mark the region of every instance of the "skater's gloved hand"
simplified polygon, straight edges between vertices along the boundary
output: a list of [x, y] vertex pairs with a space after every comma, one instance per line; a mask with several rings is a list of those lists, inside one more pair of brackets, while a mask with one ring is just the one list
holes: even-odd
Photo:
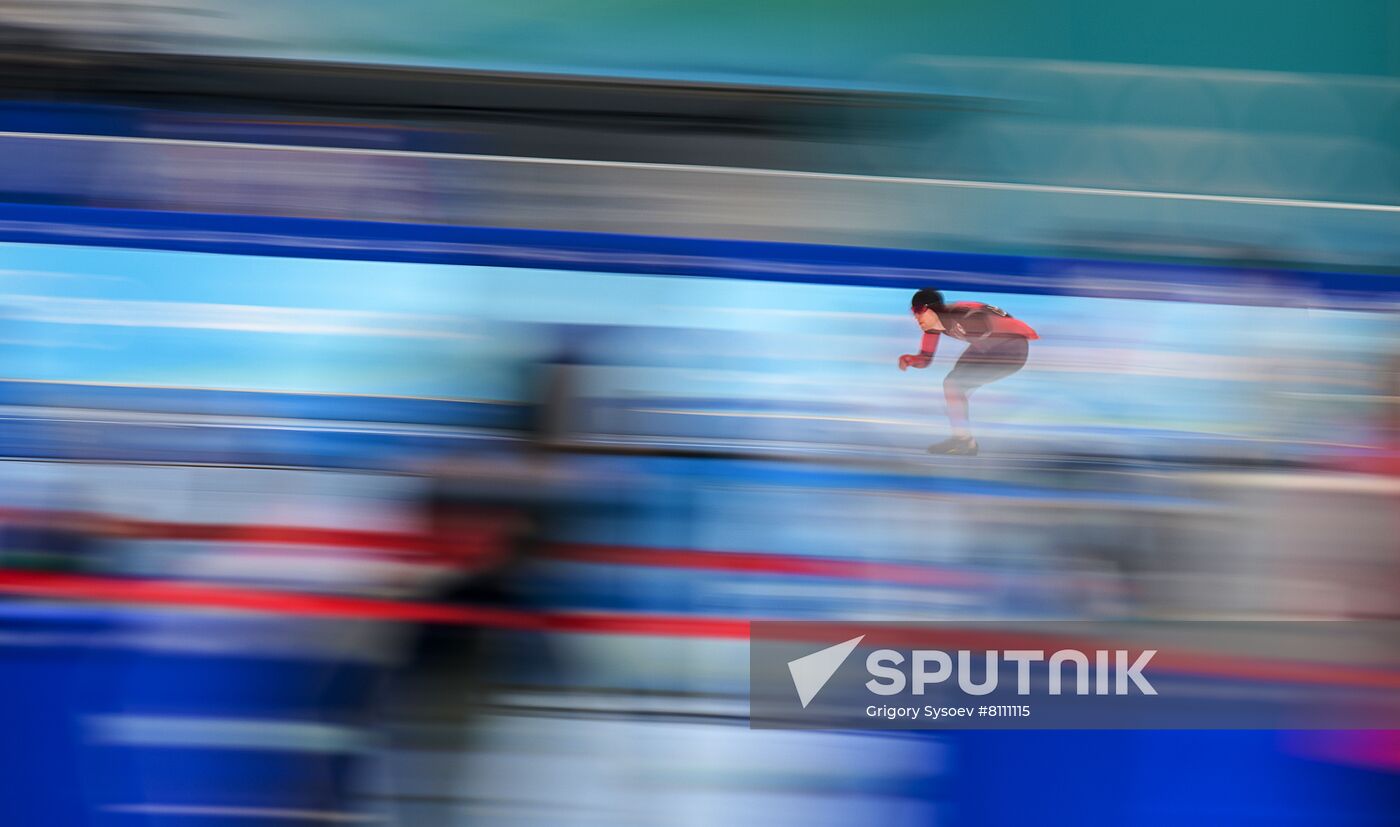
[[903, 371], [910, 367], [921, 369], [928, 367], [933, 358], [920, 354], [904, 354], [899, 357], [899, 369]]

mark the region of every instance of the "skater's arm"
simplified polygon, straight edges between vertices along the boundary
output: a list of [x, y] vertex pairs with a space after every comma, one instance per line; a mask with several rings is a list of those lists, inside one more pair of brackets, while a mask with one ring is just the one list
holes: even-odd
[[909, 367], [926, 368], [932, 361], [936, 352], [940, 338], [940, 332], [924, 332], [921, 342], [920, 352], [916, 354], [906, 354], [901, 356], [899, 360], [899, 367], [901, 371], [905, 370]]

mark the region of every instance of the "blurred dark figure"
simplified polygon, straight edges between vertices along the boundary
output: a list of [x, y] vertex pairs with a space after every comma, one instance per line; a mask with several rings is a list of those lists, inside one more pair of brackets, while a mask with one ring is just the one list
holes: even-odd
[[567, 504], [560, 495], [563, 477], [556, 448], [567, 441], [575, 376], [569, 360], [533, 364], [528, 372], [533, 397], [525, 409], [517, 451], [452, 460], [438, 470], [423, 504], [427, 549], [440, 573], [420, 598], [482, 614], [481, 622], [425, 625], [417, 632], [391, 690], [390, 710], [398, 755], [427, 749], [445, 758], [441, 767], [452, 776], [465, 771], [495, 690], [534, 682], [536, 676], [550, 677], [554, 661], [545, 636], [530, 630], [541, 609], [530, 590], [531, 572], [546, 541], [554, 514]]
[[6, 505], [0, 505], [0, 568], [66, 572], [92, 571], [101, 568], [100, 556], [103, 548], [103, 537], [111, 533], [112, 523], [88, 509], [78, 490], [66, 483], [21, 481], [8, 493]]

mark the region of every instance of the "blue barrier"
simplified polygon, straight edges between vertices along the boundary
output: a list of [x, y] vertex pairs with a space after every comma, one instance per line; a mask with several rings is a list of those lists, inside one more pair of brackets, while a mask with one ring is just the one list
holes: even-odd
[[1349, 308], [1392, 300], [1400, 290], [1400, 278], [1378, 273], [1274, 270], [1079, 259], [758, 241], [740, 241], [543, 230], [432, 225], [269, 216], [226, 215], [43, 205], [0, 205], [0, 241], [133, 248], [250, 255], [546, 269], [600, 273], [661, 275], [912, 289], [935, 282], [943, 289], [1037, 294]]

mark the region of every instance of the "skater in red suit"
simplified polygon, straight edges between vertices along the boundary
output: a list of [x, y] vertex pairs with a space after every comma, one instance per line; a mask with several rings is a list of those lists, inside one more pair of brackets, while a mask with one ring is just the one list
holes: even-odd
[[947, 335], [969, 344], [944, 381], [945, 400], [952, 434], [948, 439], [929, 447], [931, 453], [955, 455], [976, 455], [978, 447], [969, 427], [969, 397], [977, 388], [1011, 375], [1024, 367], [1028, 353], [1028, 341], [1040, 337], [1031, 327], [997, 307], [979, 302], [956, 302], [946, 305], [940, 292], [933, 289], [921, 289], [914, 294], [911, 304], [912, 313], [924, 333], [919, 353], [901, 355], [898, 362], [901, 372], [911, 367], [922, 369], [930, 366], [942, 335]]

